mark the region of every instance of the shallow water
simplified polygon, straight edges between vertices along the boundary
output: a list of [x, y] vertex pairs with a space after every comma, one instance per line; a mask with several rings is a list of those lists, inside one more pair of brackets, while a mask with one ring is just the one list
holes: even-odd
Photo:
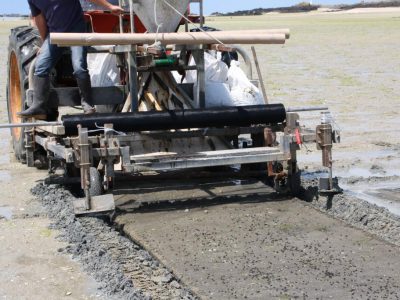
[[11, 176], [9, 171], [0, 170], [0, 182], [9, 182], [11, 180]]
[[13, 214], [12, 212], [12, 208], [7, 206], [3, 206], [5, 207], [0, 207], [0, 220], [2, 217], [8, 220], [12, 219]]
[[369, 183], [358, 183], [354, 185], [350, 185], [342, 184], [341, 187], [346, 191], [344, 192], [351, 195], [366, 201], [370, 203], [388, 209], [392, 213], [400, 217], [400, 180], [396, 180], [394, 181], [383, 182]]

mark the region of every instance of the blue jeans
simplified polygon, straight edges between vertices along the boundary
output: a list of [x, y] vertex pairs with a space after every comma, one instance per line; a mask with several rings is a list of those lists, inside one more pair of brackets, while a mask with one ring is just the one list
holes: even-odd
[[[66, 47], [59, 47], [53, 44], [50, 44], [50, 38], [48, 35], [41, 47], [40, 52], [36, 59], [35, 70], [34, 75], [41, 77], [48, 77], [51, 71], [55, 66], [62, 56], [62, 55]], [[84, 79], [88, 78], [89, 73], [87, 67], [87, 47], [78, 46], [70, 47], [71, 51], [72, 64], [74, 72], [73, 74], [76, 78], [80, 79]], [[76, 25], [70, 32], [78, 33], [81, 32], [86, 32], [86, 26], [83, 20], [82, 22]]]

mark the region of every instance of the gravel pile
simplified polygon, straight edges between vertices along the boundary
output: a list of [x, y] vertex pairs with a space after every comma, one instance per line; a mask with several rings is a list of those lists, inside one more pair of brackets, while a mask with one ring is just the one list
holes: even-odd
[[333, 217], [344, 221], [350, 225], [373, 234], [390, 243], [400, 246], [400, 217], [391, 213], [385, 208], [381, 207], [345, 193], [334, 196], [331, 200], [326, 197], [318, 196], [316, 187], [318, 183], [315, 181], [311, 181], [302, 186], [309, 186], [306, 192], [305, 198], [310, 201], [310, 205]]
[[70, 192], [58, 186], [53, 185], [49, 186], [40, 184], [33, 188], [32, 192], [44, 206], [52, 222], [52, 228], [60, 230], [60, 239], [69, 243], [68, 247], [58, 250], [72, 255], [80, 261], [84, 269], [98, 281], [103, 292], [107, 295], [107, 299], [196, 299], [189, 290], [183, 287], [173, 275], [147, 252], [127, 238], [123, 236], [102, 219], [90, 217], [75, 218], [72, 206], [73, 197]]

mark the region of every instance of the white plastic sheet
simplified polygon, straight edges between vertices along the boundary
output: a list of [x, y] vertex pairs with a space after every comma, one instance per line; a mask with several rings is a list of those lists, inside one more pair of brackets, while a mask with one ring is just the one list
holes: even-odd
[[254, 85], [250, 81], [245, 74], [243, 70], [239, 67], [237, 62], [232, 61], [231, 66], [228, 73], [228, 81], [230, 88], [232, 100], [235, 106], [257, 105], [261, 105], [265, 103], [262, 95], [259, 89]]
[[[206, 88], [205, 92], [206, 102], [206, 107], [239, 106], [254, 105], [265, 104], [260, 90], [256, 86], [252, 84], [240, 67], [238, 62], [232, 61], [230, 69], [224, 62], [205, 52], [205, 70]], [[186, 75], [185, 81], [189, 83], [195, 83], [194, 90], [196, 92], [197, 75], [197, 71], [188, 71]], [[194, 65], [195, 63], [193, 57], [188, 65]]]
[[[228, 70], [228, 66], [220, 60], [218, 60], [209, 53], [205, 52], [204, 54], [205, 70], [205, 77], [206, 81], [211, 82], [217, 82], [226, 83], [227, 79]], [[192, 71], [187, 71], [186, 76], [186, 82], [191, 83], [195, 83], [197, 80], [197, 71], [191, 70]], [[188, 64], [191, 66], [195, 65], [195, 62], [192, 56]]]
[[111, 54], [105, 53], [99, 53], [95, 54], [88, 54], [88, 67], [91, 79], [92, 87], [102, 87], [113, 86], [118, 85], [120, 81], [119, 70], [116, 64], [116, 56]]

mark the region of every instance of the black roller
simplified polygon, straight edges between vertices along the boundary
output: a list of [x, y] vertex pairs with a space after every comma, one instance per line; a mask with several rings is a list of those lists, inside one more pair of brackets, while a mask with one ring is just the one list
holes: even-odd
[[197, 128], [235, 126], [248, 126], [258, 124], [274, 124], [283, 122], [286, 117], [286, 111], [283, 104], [272, 104], [268, 105], [264, 105], [233, 107], [202, 109], [139, 112], [131, 113], [115, 113], [84, 115], [66, 115], [61, 118], [67, 134], [76, 134], [78, 125], [91, 130], [108, 123], [113, 124], [115, 130], [126, 132], [148, 131], [174, 129]]

